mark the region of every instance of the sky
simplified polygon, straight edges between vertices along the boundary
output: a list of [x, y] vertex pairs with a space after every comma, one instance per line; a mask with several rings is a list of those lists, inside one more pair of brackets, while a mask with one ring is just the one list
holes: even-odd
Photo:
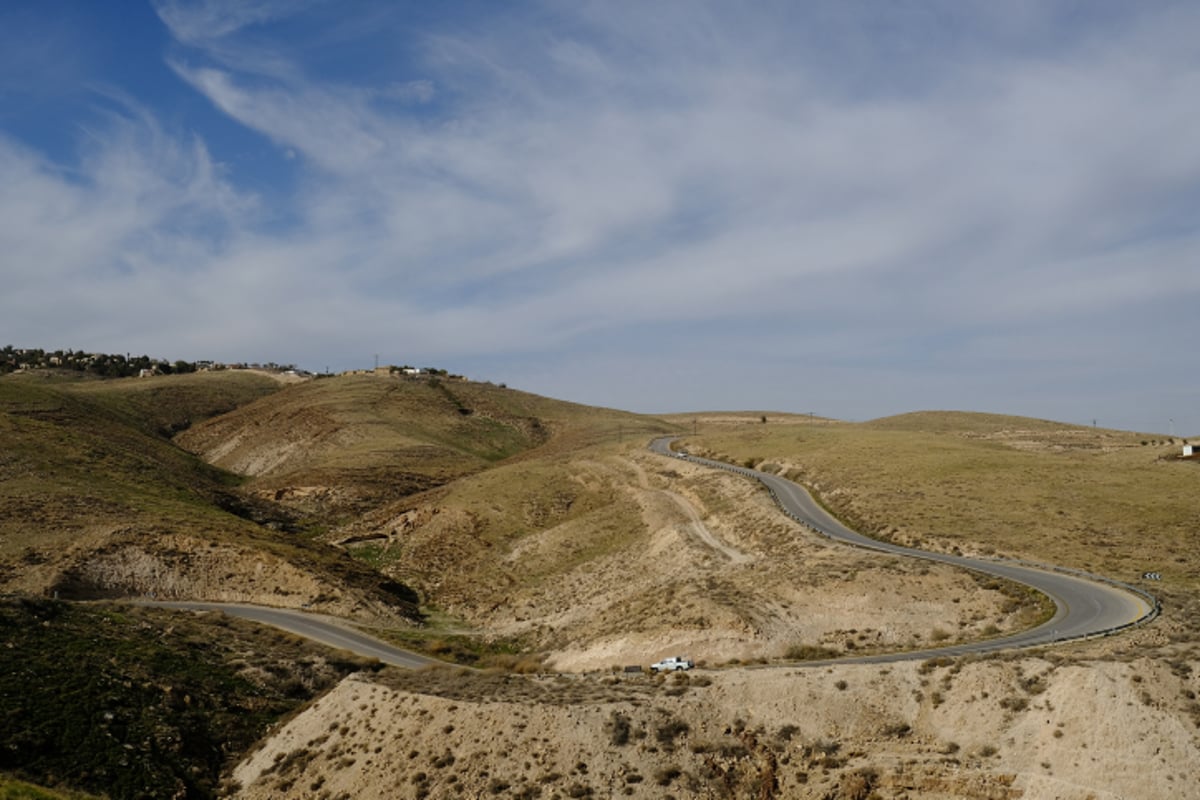
[[358, 0], [6, 0], [0, 4], [0, 345], [144, 354], [171, 360], [273, 361], [325, 372], [385, 364], [430, 366], [566, 400], [649, 413], [724, 409], [812, 413], [853, 421], [934, 408], [993, 412], [1165, 434], [1200, 435], [1200, 4], [1151, 0], [899, 0], [420, 2]]

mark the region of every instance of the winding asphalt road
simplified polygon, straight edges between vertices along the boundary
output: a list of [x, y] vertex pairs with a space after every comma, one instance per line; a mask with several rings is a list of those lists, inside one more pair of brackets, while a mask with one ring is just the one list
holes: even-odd
[[[1040, 591], [1053, 601], [1057, 611], [1049, 621], [1028, 630], [993, 639], [922, 650], [803, 662], [807, 667], [835, 663], [879, 663], [986, 652], [1043, 645], [1109, 634], [1153, 619], [1159, 611], [1154, 599], [1133, 588], [1091, 576], [1008, 561], [976, 559], [906, 548], [866, 537], [845, 527], [815, 503], [811, 496], [799, 485], [775, 475], [694, 456], [676, 454], [670, 449], [674, 436], [654, 439], [649, 447], [658, 454], [740, 474], [764, 484], [787, 515], [835, 541], [875, 551], [948, 564], [1015, 581]], [[445, 662], [390, 645], [333, 620], [299, 610], [226, 603], [141, 600], [139, 604], [197, 612], [216, 611], [283, 629], [301, 636], [398, 667], [414, 669]]]
[[870, 538], [849, 529], [821, 508], [802, 486], [776, 475], [699, 457], [674, 453], [670, 445], [678, 436], [656, 438], [650, 445], [651, 450], [661, 455], [685, 459], [690, 462], [733, 472], [759, 481], [767, 487], [785, 514], [835, 541], [884, 553], [944, 563], [1011, 580], [1031, 587], [1049, 597], [1056, 606], [1056, 613], [1046, 622], [1028, 630], [997, 638], [918, 651], [836, 659], [837, 663], [860, 662], [872, 663], [1032, 647], [1108, 634], [1154, 619], [1159, 610], [1154, 599], [1131, 587], [1078, 573], [1009, 561], [970, 558], [903, 547]]
[[404, 668], [415, 669], [435, 664], [446, 665], [445, 662], [393, 646], [334, 621], [298, 610], [239, 604], [184, 601], [138, 601], [139, 605], [197, 612], [217, 611], [282, 629], [335, 648], [346, 650], [361, 656], [378, 659], [383, 663]]

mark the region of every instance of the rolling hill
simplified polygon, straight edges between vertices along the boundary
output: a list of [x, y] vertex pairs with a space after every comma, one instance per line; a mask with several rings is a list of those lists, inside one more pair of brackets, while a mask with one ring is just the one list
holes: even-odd
[[[70, 734], [80, 751], [73, 759], [0, 761], [25, 779], [120, 796], [153, 796], [117, 779], [124, 752], [154, 744], [154, 786], [186, 787], [186, 796], [589, 796], [870, 797], [1082, 797], [1136, 789], [1155, 799], [1193, 782], [1185, 763], [1200, 751], [1200, 623], [1197, 497], [1200, 471], [1160, 438], [995, 415], [925, 411], [862, 423], [754, 411], [652, 417], [566, 403], [498, 386], [441, 377], [347, 376], [284, 384], [265, 374], [229, 372], [110, 381], [69, 381], [30, 375], [0, 377], [0, 610], [7, 628], [0, 666], [13, 680], [1, 687], [6, 739], [32, 753]], [[792, 476], [814, 488], [826, 506], [863, 531], [923, 547], [1055, 562], [1135, 581], [1143, 568], [1162, 571], [1163, 619], [1124, 637], [1043, 652], [890, 666], [797, 667], [807, 657], [892, 651], [996, 635], [1026, 625], [1040, 605], [1013, 588], [947, 567], [836, 547], [780, 515], [764, 491], [737, 476], [647, 452], [647, 440], [666, 431], [681, 434], [688, 450]], [[158, 610], [60, 601], [150, 595], [311, 608], [449, 659], [492, 668], [478, 672], [382, 670], [217, 616], [179, 617]], [[676, 653], [693, 655], [705, 670], [689, 679], [627, 676], [618, 668]], [[178, 745], [210, 722], [204, 741], [221, 752], [196, 753]], [[1131, 764], [1166, 758], [1153, 778], [1131, 783]], [[1109, 723], [1138, 732], [1133, 744], [1105, 732]], [[68, 684], [77, 703], [54, 705], [57, 689]], [[107, 708], [124, 727], [94, 727]], [[1079, 754], [1122, 766], [1105, 772]]]
[[277, 507], [261, 502], [239, 490], [240, 477], [205, 463], [171, 443], [166, 433], [280, 389], [278, 382], [259, 375], [214, 373], [106, 382], [60, 382], [16, 374], [0, 381], [0, 558], [0, 590], [33, 595], [55, 595], [67, 598], [159, 596], [253, 601], [287, 605], [313, 603], [346, 613], [356, 609], [399, 619], [416, 616], [410, 591], [298, 533], [295, 518]]
[[530, 452], [544, 453], [668, 427], [661, 423], [624, 412], [580, 406], [490, 384], [432, 377], [415, 379], [377, 376], [345, 376], [301, 383], [193, 427], [176, 437], [177, 443], [215, 465], [249, 478], [247, 487], [257, 495], [333, 521], [345, 519], [386, 502], [443, 485]]
[[397, 619], [414, 618], [413, 592], [365, 562], [329, 545], [328, 532], [356, 522], [362, 514], [522, 457], [569, 452], [601, 442], [666, 430], [664, 423], [622, 412], [575, 405], [493, 385], [454, 380], [351, 376], [285, 384], [260, 372], [230, 371], [111, 381], [60, 380], [46, 375], [11, 375], [0, 381], [0, 513], [0, 588], [30, 594], [56, 594], [65, 598], [140, 596], [259, 602]]

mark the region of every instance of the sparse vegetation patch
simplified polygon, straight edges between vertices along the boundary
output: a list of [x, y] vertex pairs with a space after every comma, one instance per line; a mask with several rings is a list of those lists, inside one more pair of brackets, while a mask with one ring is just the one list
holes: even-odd
[[229, 760], [254, 742], [270, 725], [348, 673], [369, 666], [365, 660], [340, 658], [327, 651], [280, 638], [256, 626], [224, 619], [218, 629], [204, 621], [149, 609], [86, 607], [49, 600], [0, 598], [0, 742], [0, 769], [39, 783], [52, 783], [118, 797], [213, 796]]

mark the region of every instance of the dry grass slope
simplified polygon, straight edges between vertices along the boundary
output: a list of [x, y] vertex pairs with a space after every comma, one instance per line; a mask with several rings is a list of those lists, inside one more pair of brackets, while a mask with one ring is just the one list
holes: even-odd
[[[1200, 509], [1193, 499], [1200, 494], [1200, 464], [1177, 460], [1178, 443], [1141, 434], [1003, 416], [954, 412], [921, 412], [856, 425], [772, 414], [767, 424], [713, 417], [683, 444], [694, 451], [778, 470], [811, 488], [836, 515], [863, 532], [919, 547], [1023, 558], [1077, 568], [1139, 585], [1167, 599], [1168, 622], [1189, 628], [1181, 637], [1194, 638], [1200, 610], [1195, 597], [1200, 586]], [[1140, 580], [1145, 571], [1161, 572], [1163, 581], [1150, 583]]]
[[[75, 384], [0, 379], [0, 587], [30, 593], [70, 588], [306, 604], [360, 621], [443, 655], [504, 668], [480, 672], [382, 673], [348, 679], [259, 744], [234, 773], [243, 797], [788, 797], [837, 798], [1196, 797], [1200, 740], [1197, 525], [1198, 465], [1178, 462], [1160, 439], [1009, 417], [929, 411], [861, 424], [752, 412], [683, 415], [665, 420], [563, 403], [485, 383], [367, 376], [271, 386], [254, 379], [188, 376], [187, 380]], [[1043, 653], [914, 664], [805, 668], [793, 662], [808, 656], [901, 649], [996, 634], [1025, 624], [1028, 606], [996, 585], [949, 568], [837, 547], [781, 516], [759, 486], [735, 475], [649, 454], [644, 443], [659, 432], [683, 432], [687, 449], [787, 474], [813, 487], [831, 510], [859, 530], [913, 545], [1055, 562], [1135, 581], [1144, 569], [1163, 573], [1152, 589], [1168, 600], [1163, 621], [1128, 636]], [[657, 680], [615, 670], [675, 653], [689, 653], [706, 668], [773, 662], [775, 669], [722, 669]], [[405, 586], [420, 594], [424, 626], [407, 624]], [[145, 618], [139, 635], [168, 636]], [[215, 635], [213, 624], [198, 620], [195, 636]], [[537, 676], [547, 666], [575, 673]]]
[[155, 595], [169, 597], [228, 599], [294, 606], [320, 598], [333, 610], [359, 609], [386, 616], [413, 616], [410, 593], [333, 550], [290, 532], [295, 519], [270, 504], [257, 502], [238, 489], [241, 478], [209, 465], [172, 444], [162, 431], [217, 412], [229, 402], [248, 402], [276, 389], [274, 382], [234, 373], [203, 375], [94, 383], [49, 382], [14, 376], [0, 381], [0, 518], [0, 590], [36, 594], [60, 593], [64, 597]]
[[250, 487], [260, 495], [332, 521], [344, 521], [384, 503], [446, 484], [522, 454], [539, 453], [666, 428], [663, 424], [627, 413], [579, 406], [489, 384], [438, 378], [415, 379], [374, 376], [348, 376], [302, 383], [182, 433], [177, 442], [214, 464], [251, 478]]

